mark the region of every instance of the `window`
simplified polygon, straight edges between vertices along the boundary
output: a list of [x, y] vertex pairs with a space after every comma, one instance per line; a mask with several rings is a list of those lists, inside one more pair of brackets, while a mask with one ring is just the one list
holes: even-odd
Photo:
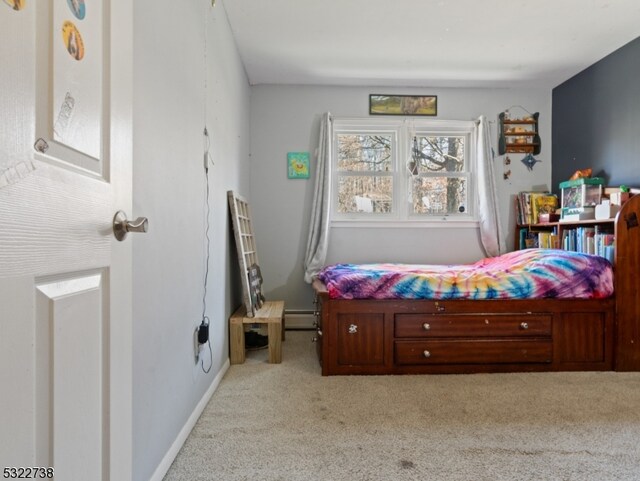
[[396, 132], [374, 132], [356, 131], [352, 132], [344, 131], [336, 134], [337, 155], [336, 159], [337, 197], [337, 212], [341, 214], [350, 214], [359, 212], [381, 214], [388, 214], [392, 212], [393, 203], [394, 181], [396, 169], [396, 161], [394, 153], [396, 141]]
[[465, 136], [446, 134], [433, 135], [424, 134], [414, 136], [411, 157], [409, 164], [411, 172], [409, 189], [412, 196], [412, 214], [447, 215], [466, 214], [469, 208], [468, 198], [469, 170], [465, 152], [467, 141]]
[[334, 148], [332, 170], [333, 193], [332, 204], [332, 220], [337, 221], [364, 221], [383, 222], [387, 221], [446, 222], [475, 221], [474, 203], [475, 181], [473, 177], [475, 150], [473, 122], [426, 120], [404, 120], [356, 119], [350, 120], [335, 120], [334, 125]]

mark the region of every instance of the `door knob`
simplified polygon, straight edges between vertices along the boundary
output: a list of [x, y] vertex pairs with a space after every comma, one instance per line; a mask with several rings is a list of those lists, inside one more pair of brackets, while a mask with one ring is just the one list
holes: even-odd
[[126, 214], [122, 211], [118, 211], [115, 215], [113, 221], [113, 227], [114, 235], [118, 241], [122, 241], [125, 239], [128, 232], [139, 232], [146, 233], [148, 230], [148, 219], [145, 217], [139, 217], [132, 221], [127, 220]]

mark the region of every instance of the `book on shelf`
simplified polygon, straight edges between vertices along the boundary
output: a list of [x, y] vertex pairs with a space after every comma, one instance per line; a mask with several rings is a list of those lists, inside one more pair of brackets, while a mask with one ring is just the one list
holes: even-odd
[[521, 228], [519, 232], [519, 249], [535, 248], [539, 247], [539, 232], [532, 231], [526, 228]]
[[548, 249], [559, 249], [559, 241], [557, 233], [554, 231], [544, 231], [538, 233], [538, 247]]
[[558, 199], [556, 195], [546, 193], [548, 194], [537, 195], [537, 194], [532, 197], [533, 207], [533, 213], [532, 217], [533, 223], [540, 223], [540, 214], [554, 214], [558, 207]]
[[612, 262], [614, 257], [614, 234], [602, 230], [600, 226], [583, 226], [575, 228], [563, 230], [562, 247], [563, 249], [587, 254], [596, 255], [606, 258]]
[[601, 226], [595, 226], [594, 245], [595, 254], [606, 258], [613, 263], [615, 251], [615, 235], [610, 231], [611, 227], [603, 229]]
[[551, 232], [539, 232], [538, 235], [538, 244], [539, 248], [551, 249]]
[[558, 206], [558, 199], [556, 195], [548, 192], [539, 192], [521, 191], [516, 197], [517, 217], [518, 223], [522, 225], [537, 224], [541, 213], [555, 213]]
[[524, 227], [519, 230], [519, 249], [532, 248], [537, 248], [556, 249], [560, 248], [559, 240], [556, 228], [555, 227], [552, 231], [534, 230]]

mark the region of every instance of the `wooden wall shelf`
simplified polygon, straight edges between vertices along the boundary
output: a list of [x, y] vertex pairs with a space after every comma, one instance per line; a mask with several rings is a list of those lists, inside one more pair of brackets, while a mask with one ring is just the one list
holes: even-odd
[[506, 153], [530, 153], [536, 155], [540, 153], [541, 149], [541, 142], [539, 134], [538, 124], [539, 112], [532, 114], [530, 118], [516, 119], [512, 119], [506, 118], [506, 112], [499, 113], [499, 128], [498, 151], [500, 156]]

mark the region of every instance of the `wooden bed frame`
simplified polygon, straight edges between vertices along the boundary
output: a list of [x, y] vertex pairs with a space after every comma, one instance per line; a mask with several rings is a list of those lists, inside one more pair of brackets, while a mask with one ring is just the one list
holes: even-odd
[[510, 300], [350, 300], [330, 299], [324, 285], [318, 279], [313, 284], [316, 294], [317, 351], [324, 375], [369, 374], [396, 374], [600, 370], [640, 371], [640, 195], [635, 195], [624, 204], [615, 221], [616, 252], [614, 297], [599, 300], [564, 299]]

